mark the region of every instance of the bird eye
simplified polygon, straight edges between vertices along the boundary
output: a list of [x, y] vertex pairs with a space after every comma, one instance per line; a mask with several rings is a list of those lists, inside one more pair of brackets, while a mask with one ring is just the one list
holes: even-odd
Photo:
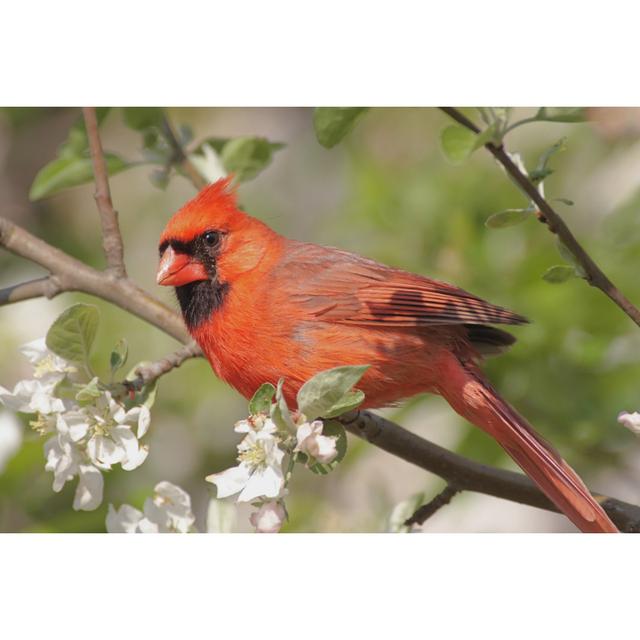
[[216, 245], [219, 241], [219, 233], [214, 231], [209, 231], [203, 234], [203, 238], [206, 245], [212, 247]]

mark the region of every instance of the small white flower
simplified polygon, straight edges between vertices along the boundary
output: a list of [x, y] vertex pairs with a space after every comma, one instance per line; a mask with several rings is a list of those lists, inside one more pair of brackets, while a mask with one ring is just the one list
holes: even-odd
[[78, 474], [79, 479], [74, 498], [73, 506], [74, 510], [83, 510], [88, 511], [96, 509], [102, 503], [103, 491], [103, 476], [95, 466], [84, 462], [82, 454], [75, 443], [69, 437], [67, 433], [59, 433], [45, 443], [45, 453], [47, 460], [45, 469], [54, 473], [53, 490], [59, 493], [66, 482], [71, 480]]
[[190, 496], [179, 487], [169, 482], [164, 481], [157, 484], [154, 489], [154, 496], [145, 501], [143, 513], [129, 505], [122, 505], [117, 511], [114, 506], [110, 504], [106, 522], [107, 532], [113, 533], [186, 533], [193, 529], [195, 517], [191, 509], [191, 503]]
[[274, 498], [279, 496], [284, 486], [284, 475], [282, 469], [282, 460], [285, 453], [278, 447], [279, 439], [274, 435], [276, 428], [272, 420], [266, 419], [257, 431], [251, 421], [242, 421], [236, 425], [236, 431], [248, 433], [238, 446], [240, 464], [222, 472], [209, 475], [206, 480], [216, 485], [218, 498], [222, 498], [239, 493], [237, 502], [249, 502], [259, 497], [265, 497]]
[[280, 529], [286, 518], [286, 512], [282, 504], [274, 501], [270, 501], [261, 505], [258, 510], [250, 515], [250, 522], [255, 528], [257, 533], [277, 533]]
[[322, 464], [327, 464], [333, 461], [338, 454], [336, 446], [337, 437], [333, 436], [326, 436], [322, 435], [323, 423], [319, 419], [310, 423], [304, 423], [298, 427], [296, 436], [297, 444], [294, 450], [304, 453]]
[[139, 524], [143, 517], [143, 513], [131, 506], [126, 504], [122, 505], [117, 511], [112, 504], [109, 504], [106, 522], [106, 528], [108, 533], [136, 533]]
[[146, 519], [157, 525], [160, 532], [173, 532], [187, 533], [195, 521], [195, 517], [192, 512], [190, 496], [179, 487], [167, 481], [163, 481], [157, 484], [154, 489], [154, 496], [145, 500], [144, 511]]
[[0, 401], [8, 408], [13, 411], [23, 413], [36, 413], [47, 414], [64, 411], [65, 407], [63, 401], [52, 394], [58, 381], [54, 381], [50, 380], [46, 382], [34, 379], [29, 380], [23, 380], [17, 383], [12, 392], [0, 385]]
[[23, 428], [21, 423], [12, 413], [5, 411], [0, 411], [0, 474], [4, 469], [6, 463], [11, 459], [21, 446], [23, 437]]
[[55, 381], [55, 383], [60, 381], [69, 373], [73, 373], [77, 371], [75, 367], [65, 360], [52, 352], [47, 348], [45, 338], [39, 338], [20, 347], [20, 350], [27, 358], [34, 367], [34, 377], [45, 382]]
[[629, 413], [624, 411], [619, 413], [617, 420], [620, 423], [631, 431], [636, 435], [640, 435], [640, 412]]
[[[124, 470], [133, 470], [142, 464], [148, 455], [148, 446], [140, 446], [138, 438], [146, 433], [150, 420], [148, 407], [138, 407], [125, 411], [124, 407], [113, 399], [109, 392], [105, 391], [95, 403], [67, 413], [62, 418], [63, 427], [58, 426], [59, 430], [68, 429], [72, 439], [77, 442], [88, 437], [86, 444], [86, 451], [93, 464], [100, 468], [107, 470], [114, 464], [120, 464]], [[137, 437], [133, 432], [130, 425], [137, 425]]]

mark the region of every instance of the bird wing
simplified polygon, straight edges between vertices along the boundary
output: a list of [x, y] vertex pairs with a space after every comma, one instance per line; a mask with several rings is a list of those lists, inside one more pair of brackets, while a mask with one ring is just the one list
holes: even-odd
[[520, 324], [528, 322], [525, 317], [489, 303], [463, 290], [445, 283], [389, 267], [357, 255], [331, 248], [305, 243], [296, 243], [281, 266], [290, 284], [289, 298], [316, 319], [336, 323], [398, 328], [458, 324]]

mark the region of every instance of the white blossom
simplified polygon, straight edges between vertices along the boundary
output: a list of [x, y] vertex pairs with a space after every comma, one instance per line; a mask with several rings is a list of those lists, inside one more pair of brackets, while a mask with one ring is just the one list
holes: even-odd
[[106, 522], [106, 528], [108, 533], [136, 533], [140, 522], [144, 516], [142, 512], [127, 504], [123, 504], [117, 511], [112, 504], [109, 504]]
[[0, 401], [9, 409], [16, 412], [25, 413], [39, 413], [45, 415], [66, 410], [63, 401], [52, 394], [58, 381], [49, 380], [45, 382], [35, 379], [18, 381], [12, 392], [0, 385]]
[[67, 374], [77, 372], [76, 368], [64, 359], [50, 351], [47, 347], [45, 338], [40, 338], [20, 346], [20, 350], [34, 367], [34, 377], [41, 380], [43, 383], [60, 382]]
[[98, 469], [84, 460], [82, 453], [77, 446], [69, 437], [68, 433], [60, 432], [45, 443], [46, 464], [45, 469], [54, 473], [53, 490], [59, 493], [66, 482], [72, 480], [78, 475], [79, 479], [74, 498], [73, 509], [89, 511], [95, 509], [101, 504], [103, 495], [103, 477]]
[[157, 484], [154, 489], [154, 495], [146, 500], [142, 512], [129, 505], [123, 505], [117, 510], [110, 504], [109, 508], [106, 523], [108, 533], [186, 533], [193, 529], [195, 517], [191, 509], [191, 503], [190, 496], [179, 487], [165, 480]]
[[319, 419], [310, 423], [306, 422], [298, 426], [296, 436], [297, 444], [294, 450], [307, 454], [318, 462], [325, 464], [332, 462], [336, 457], [338, 453], [336, 447], [337, 438], [334, 436], [326, 436], [322, 435], [323, 423]]
[[620, 423], [631, 431], [636, 435], [640, 435], [640, 412], [629, 413], [625, 411], [619, 413], [617, 420]]
[[255, 528], [256, 532], [261, 533], [277, 533], [280, 529], [286, 518], [286, 512], [281, 502], [271, 501], [261, 505], [258, 510], [250, 515], [250, 522]]
[[237, 502], [249, 502], [259, 497], [275, 498], [279, 496], [284, 486], [284, 475], [282, 469], [283, 452], [278, 445], [280, 441], [276, 434], [276, 425], [269, 419], [260, 418], [258, 422], [253, 419], [242, 421], [236, 424], [235, 431], [247, 434], [238, 447], [238, 466], [207, 476], [206, 480], [216, 485], [218, 498], [223, 498], [239, 493]]

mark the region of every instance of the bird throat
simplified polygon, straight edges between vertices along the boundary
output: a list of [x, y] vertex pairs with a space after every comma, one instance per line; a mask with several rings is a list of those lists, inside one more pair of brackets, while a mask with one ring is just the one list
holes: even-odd
[[192, 282], [175, 288], [175, 290], [185, 323], [190, 331], [196, 328], [204, 322], [210, 319], [213, 313], [221, 307], [223, 303], [229, 288], [228, 283], [221, 283], [217, 279]]

